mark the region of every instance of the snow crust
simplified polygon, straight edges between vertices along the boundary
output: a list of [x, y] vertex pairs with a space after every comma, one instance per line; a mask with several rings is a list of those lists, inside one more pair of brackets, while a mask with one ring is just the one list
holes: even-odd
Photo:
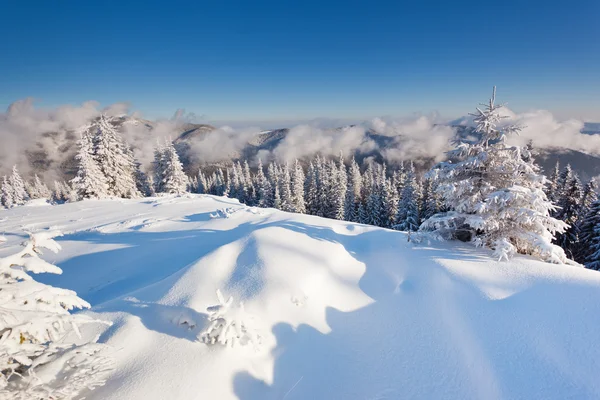
[[[38, 281], [74, 291], [93, 307], [82, 314], [113, 322], [113, 326], [95, 325], [82, 327], [83, 338], [96, 337], [115, 348], [116, 367], [105, 385], [85, 395], [87, 399], [387, 399], [410, 398], [460, 399], [600, 398], [600, 381], [597, 376], [600, 347], [596, 345], [600, 322], [600, 273], [565, 265], [554, 265], [519, 256], [507, 262], [496, 262], [488, 251], [453, 242], [409, 242], [405, 233], [363, 225], [240, 205], [236, 200], [204, 195], [189, 195], [129, 200], [90, 200], [49, 207], [20, 207], [0, 212], [0, 231], [6, 240], [0, 247], [0, 258], [17, 252], [26, 233], [46, 229], [62, 231], [61, 252], [47, 255], [48, 261], [61, 267], [63, 275], [36, 275]], [[203, 340], [215, 319], [215, 313], [232, 297], [235, 307], [241, 302], [261, 346], [221, 346], [218, 340]], [[236, 309], [235, 320], [244, 319]]]

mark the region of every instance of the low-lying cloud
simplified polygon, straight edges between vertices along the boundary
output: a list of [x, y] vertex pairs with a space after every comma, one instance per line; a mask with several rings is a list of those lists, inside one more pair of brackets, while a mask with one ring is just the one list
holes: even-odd
[[[456, 131], [437, 115], [417, 115], [405, 118], [380, 117], [351, 126], [329, 126], [324, 122], [336, 120], [320, 119], [290, 127], [289, 132], [273, 147], [263, 149], [252, 162], [260, 158], [265, 162], [275, 159], [284, 162], [311, 156], [318, 152], [324, 155], [338, 156], [341, 151], [348, 158], [351, 154], [366, 155], [378, 153], [390, 163], [427, 158], [438, 161], [442, 159]], [[69, 105], [52, 108], [37, 108], [31, 99], [24, 99], [11, 104], [5, 113], [0, 113], [0, 174], [7, 173], [13, 164], [17, 164], [26, 175], [31, 172], [27, 152], [45, 152], [48, 169], [46, 179], [53, 179], [58, 175], [53, 172], [73, 154], [74, 149], [65, 152], [64, 143], [76, 141], [78, 130], [102, 113], [115, 116], [126, 115], [139, 117], [138, 113], [132, 113], [127, 103], [118, 103], [102, 109], [98, 102], [90, 101], [77, 106]], [[517, 113], [504, 108], [506, 118], [503, 123], [512, 123], [524, 126], [521, 135], [510, 139], [510, 143], [523, 145], [532, 140], [535, 147], [544, 149], [559, 148], [574, 150], [600, 155], [600, 135], [582, 134], [583, 122], [579, 120], [558, 120], [550, 111], [540, 110]], [[192, 161], [200, 163], [222, 161], [241, 156], [248, 143], [259, 144], [260, 127], [238, 128], [223, 126], [212, 131], [197, 135], [188, 142]], [[197, 122], [198, 118], [192, 113], [178, 110], [171, 119], [154, 121], [148, 125], [143, 120], [133, 119], [125, 123], [122, 128], [123, 135], [134, 148], [136, 156], [146, 168], [152, 161], [154, 147], [158, 141], [176, 138], [182, 131], [182, 125]], [[472, 118], [466, 117], [455, 122], [468, 125], [472, 124]]]

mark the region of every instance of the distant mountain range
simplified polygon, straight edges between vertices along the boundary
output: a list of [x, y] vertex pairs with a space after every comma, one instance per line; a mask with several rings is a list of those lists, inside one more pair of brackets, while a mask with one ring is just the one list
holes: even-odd
[[[44, 177], [49, 170], [57, 171], [52, 177], [67, 180], [75, 175], [77, 167], [74, 157], [77, 150], [76, 142], [79, 135], [77, 131], [46, 132], [41, 136], [45, 145], [38, 144], [26, 153], [32, 172]], [[592, 155], [577, 151], [560, 148], [536, 149], [537, 159], [544, 171], [551, 171], [557, 161], [563, 166], [570, 162], [574, 170], [578, 172], [583, 180], [600, 175], [600, 155]], [[195, 175], [202, 163], [194, 157], [194, 146], [217, 128], [210, 125], [187, 123], [173, 128], [172, 136], [187, 173]], [[224, 167], [236, 160], [255, 160], [258, 153], [263, 150], [269, 153], [282, 143], [291, 130], [284, 128], [260, 132], [253, 136], [240, 148], [230, 153], [224, 159], [212, 162], [207, 167]], [[117, 130], [124, 131], [128, 129], [127, 124], [135, 127], [137, 141], [155, 141], [154, 131], [158, 128], [155, 122], [128, 116], [112, 117], [111, 122]], [[395, 145], [393, 137], [382, 135], [369, 128], [364, 135], [373, 141], [382, 149]], [[366, 153], [354, 154], [359, 162], [368, 156], [380, 162], [384, 160], [382, 155], [377, 149]], [[582, 132], [588, 134], [600, 134], [600, 123], [586, 123]], [[414, 160], [419, 168], [423, 170], [432, 166], [435, 161], [431, 159]], [[60, 153], [62, 157], [51, 157], [47, 149], [50, 147]], [[458, 135], [469, 134], [465, 127], [455, 127]], [[80, 129], [94, 129], [95, 122], [91, 121], [89, 125]], [[263, 159], [264, 164], [271, 161]]]

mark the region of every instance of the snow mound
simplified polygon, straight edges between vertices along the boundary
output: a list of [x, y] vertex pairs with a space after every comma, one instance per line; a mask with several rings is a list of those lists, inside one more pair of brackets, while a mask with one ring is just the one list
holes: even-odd
[[[13, 253], [22, 239], [24, 225], [42, 229], [59, 226], [67, 234], [58, 240], [63, 250], [50, 259], [63, 270], [63, 275], [39, 276], [41, 282], [73, 290], [93, 307], [83, 314], [113, 322], [113, 326], [83, 326], [83, 339], [100, 335], [100, 341], [115, 347], [116, 367], [103, 386], [86, 395], [87, 399], [362, 399], [433, 398], [437, 399], [570, 398], [600, 398], [600, 385], [596, 368], [600, 347], [595, 345], [600, 327], [600, 273], [564, 265], [554, 265], [519, 256], [507, 262], [496, 262], [489, 251], [454, 242], [408, 241], [405, 233], [266, 209], [249, 209], [233, 199], [201, 195], [186, 195], [135, 200], [87, 201], [56, 206], [51, 209], [17, 208], [7, 210], [0, 226], [8, 241], [0, 248], [0, 257]], [[260, 335], [259, 350], [250, 343]], [[231, 347], [232, 340], [250, 344]]]

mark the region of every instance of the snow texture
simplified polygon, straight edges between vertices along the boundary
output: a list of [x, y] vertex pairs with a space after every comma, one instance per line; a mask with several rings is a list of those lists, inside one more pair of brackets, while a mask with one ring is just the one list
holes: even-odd
[[[414, 234], [409, 242], [407, 233], [358, 224], [268, 209], [257, 211], [225, 197], [191, 194], [140, 199], [87, 200], [49, 207], [17, 207], [0, 211], [0, 231], [7, 240], [0, 248], [0, 258], [19, 252], [25, 230], [59, 229], [65, 234], [56, 241], [63, 249], [47, 259], [62, 269], [64, 273], [35, 275], [38, 282], [75, 291], [93, 306], [74, 315], [113, 322], [112, 326], [85, 324], [81, 329], [81, 344], [100, 336], [99, 342], [114, 347], [116, 364], [103, 385], [84, 395], [90, 400], [217, 399], [391, 399], [414, 398], [443, 399], [583, 399], [600, 398], [600, 382], [597, 375], [600, 346], [595, 345], [600, 324], [600, 273], [563, 264], [549, 264], [521, 254], [501, 263], [490, 257], [491, 250], [464, 243], [429, 241], [426, 235]], [[220, 340], [224, 321], [241, 321], [239, 326], [250, 326], [261, 335], [260, 348], [203, 343], [203, 332]], [[219, 210], [229, 210], [229, 218], [210, 218]], [[220, 303], [215, 295], [218, 289], [223, 294]]]

